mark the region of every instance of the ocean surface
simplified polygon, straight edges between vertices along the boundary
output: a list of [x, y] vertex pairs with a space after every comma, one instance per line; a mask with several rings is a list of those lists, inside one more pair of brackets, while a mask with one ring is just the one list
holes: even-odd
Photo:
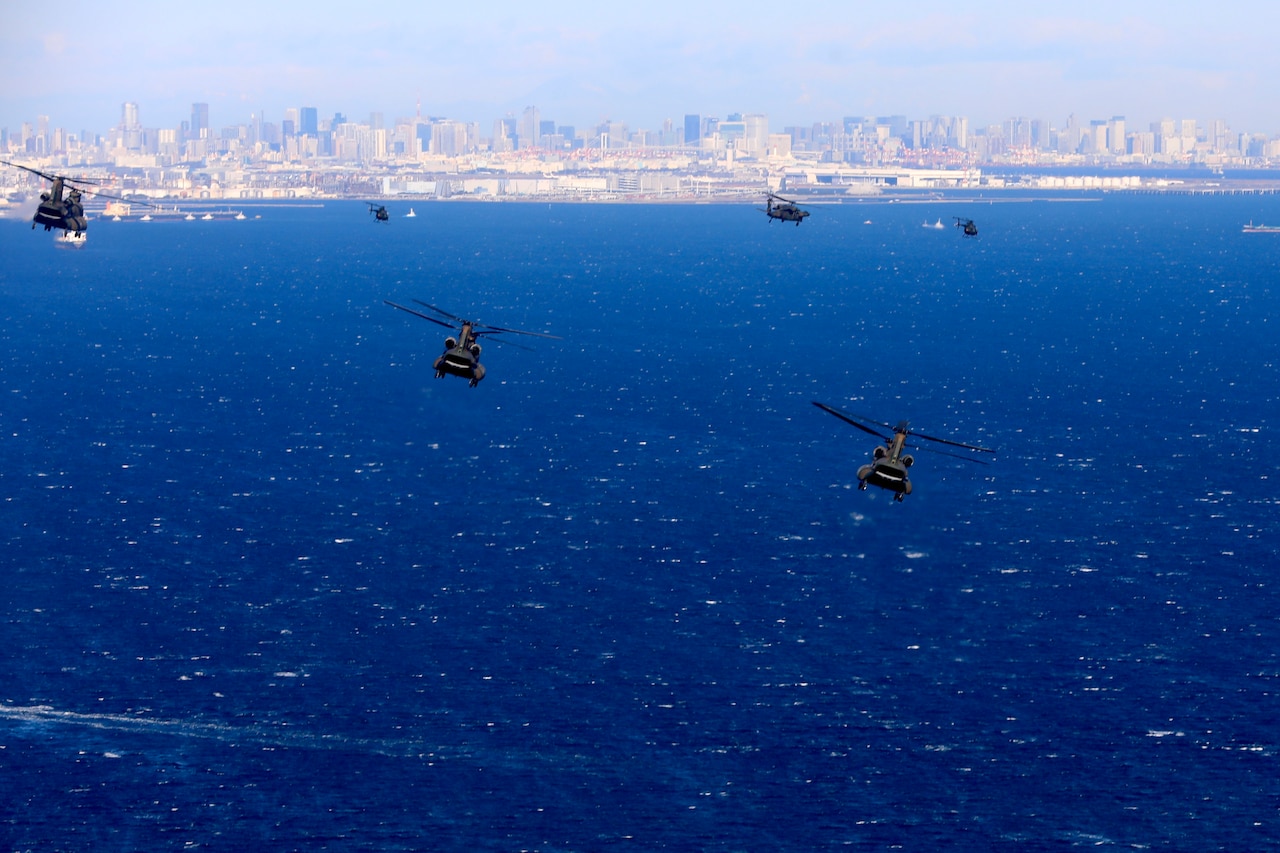
[[[1241, 234], [1245, 222], [1280, 223], [1280, 197], [1096, 196], [1083, 199], [815, 206], [802, 227], [770, 222], [752, 205], [467, 204], [391, 202], [391, 222], [376, 224], [361, 201], [245, 208], [247, 221], [92, 222], [85, 248], [61, 248], [22, 221], [0, 220], [0, 561], [0, 849], [17, 851], [190, 850], [1268, 850], [1280, 846], [1280, 435], [1280, 235]], [[989, 467], [918, 451], [908, 499], [855, 486], [877, 440], [810, 406], [812, 400], [999, 451]], [[446, 330], [385, 305], [420, 299], [488, 324], [563, 336], [486, 343], [482, 384], [432, 374]], [[977, 239], [949, 226], [957, 214], [977, 220]]]

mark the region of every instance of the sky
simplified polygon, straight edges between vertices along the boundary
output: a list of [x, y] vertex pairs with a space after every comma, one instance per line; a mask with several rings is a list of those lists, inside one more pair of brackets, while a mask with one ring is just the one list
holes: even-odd
[[123, 102], [138, 103], [143, 127], [176, 127], [191, 116], [191, 103], [208, 102], [212, 127], [248, 123], [255, 114], [278, 123], [289, 107], [314, 106], [323, 119], [339, 113], [356, 122], [380, 111], [386, 120], [420, 114], [476, 122], [487, 136], [495, 119], [537, 105], [542, 119], [586, 129], [606, 120], [624, 121], [631, 130], [659, 130], [666, 118], [680, 125], [685, 114], [765, 113], [772, 131], [855, 115], [966, 115], [973, 129], [1021, 116], [1063, 125], [1073, 113], [1081, 122], [1124, 115], [1131, 130], [1164, 118], [1226, 121], [1231, 130], [1280, 135], [1280, 4], [1274, 1], [1078, 0], [1056, 4], [976, 0], [954, 2], [787, 0], [726, 2], [643, 0], [628, 3], [488, 0], [477, 3], [376, 3], [219, 0], [217, 4], [69, 0], [53, 13], [33, 0], [0, 0], [0, 127], [14, 129], [47, 114], [53, 127], [104, 133], [119, 123]]

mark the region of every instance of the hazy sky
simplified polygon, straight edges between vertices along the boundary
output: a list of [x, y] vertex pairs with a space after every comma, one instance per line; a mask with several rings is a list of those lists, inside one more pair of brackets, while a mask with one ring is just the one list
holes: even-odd
[[1280, 134], [1280, 2], [1273, 0], [1199, 2], [1124, 0], [1047, 3], [961, 0], [955, 2], [786, 0], [729, 2], [505, 0], [371, 3], [219, 0], [215, 3], [153, 2], [61, 2], [48, 7], [33, 0], [0, 0], [0, 125], [11, 129], [47, 114], [53, 126], [103, 132], [119, 123], [123, 101], [136, 102], [146, 127], [173, 127], [190, 118], [192, 102], [208, 102], [213, 127], [247, 122], [255, 112], [277, 123], [288, 107], [315, 106], [323, 118], [338, 112], [362, 122], [375, 110], [389, 121], [414, 114], [419, 97], [423, 114], [478, 122], [487, 136], [494, 119], [536, 104], [544, 119], [586, 128], [611, 117], [637, 129], [658, 129], [666, 117], [680, 123], [684, 114], [766, 113], [772, 129], [853, 115], [966, 115], [974, 128], [1016, 116], [1047, 119], [1060, 127], [1072, 112], [1083, 121], [1124, 115], [1133, 129], [1160, 118], [1225, 119], [1233, 130]]

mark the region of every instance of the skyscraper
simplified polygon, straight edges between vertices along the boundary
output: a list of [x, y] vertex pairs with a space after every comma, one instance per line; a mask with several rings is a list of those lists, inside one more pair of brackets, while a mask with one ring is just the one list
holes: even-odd
[[302, 107], [299, 112], [299, 132], [300, 134], [314, 137], [318, 135], [318, 110], [314, 107]]
[[140, 123], [139, 109], [137, 103], [127, 102], [122, 105], [122, 114], [120, 132], [120, 145], [129, 150], [137, 150], [141, 144], [142, 131]]
[[684, 118], [684, 144], [688, 146], [692, 146], [696, 147], [700, 145], [701, 135], [701, 117], [697, 114], [686, 114]]
[[540, 112], [536, 106], [528, 106], [524, 110], [518, 126], [517, 137], [517, 146], [522, 149], [539, 146], [540, 124]]
[[767, 116], [763, 114], [748, 114], [743, 116], [744, 133], [743, 137], [746, 150], [761, 156], [767, 151], [769, 133]]
[[190, 128], [190, 136], [193, 138], [201, 138], [209, 136], [209, 124], [208, 103], [192, 103], [192, 116]]

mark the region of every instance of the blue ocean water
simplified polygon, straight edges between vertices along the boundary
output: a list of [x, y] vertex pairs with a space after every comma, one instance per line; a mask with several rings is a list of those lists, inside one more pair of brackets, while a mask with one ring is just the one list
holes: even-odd
[[[415, 204], [419, 216], [376, 225], [360, 202], [248, 208], [249, 221], [93, 223], [86, 248], [60, 249], [24, 223], [0, 220], [0, 520], [7, 591], [0, 631], [0, 845], [9, 850], [1075, 849], [1264, 850], [1280, 843], [1277, 483], [1279, 236], [1241, 234], [1242, 222], [1280, 222], [1280, 198], [1103, 196], [1082, 200], [816, 206], [802, 227], [769, 223], [751, 206]], [[811, 399], [999, 450], [987, 468], [919, 452], [907, 501], [854, 487], [876, 441], [810, 406]], [[417, 298], [491, 324], [563, 335], [486, 345], [483, 384], [431, 374], [445, 330], [382, 304]], [[971, 215], [979, 237], [920, 225]]]

